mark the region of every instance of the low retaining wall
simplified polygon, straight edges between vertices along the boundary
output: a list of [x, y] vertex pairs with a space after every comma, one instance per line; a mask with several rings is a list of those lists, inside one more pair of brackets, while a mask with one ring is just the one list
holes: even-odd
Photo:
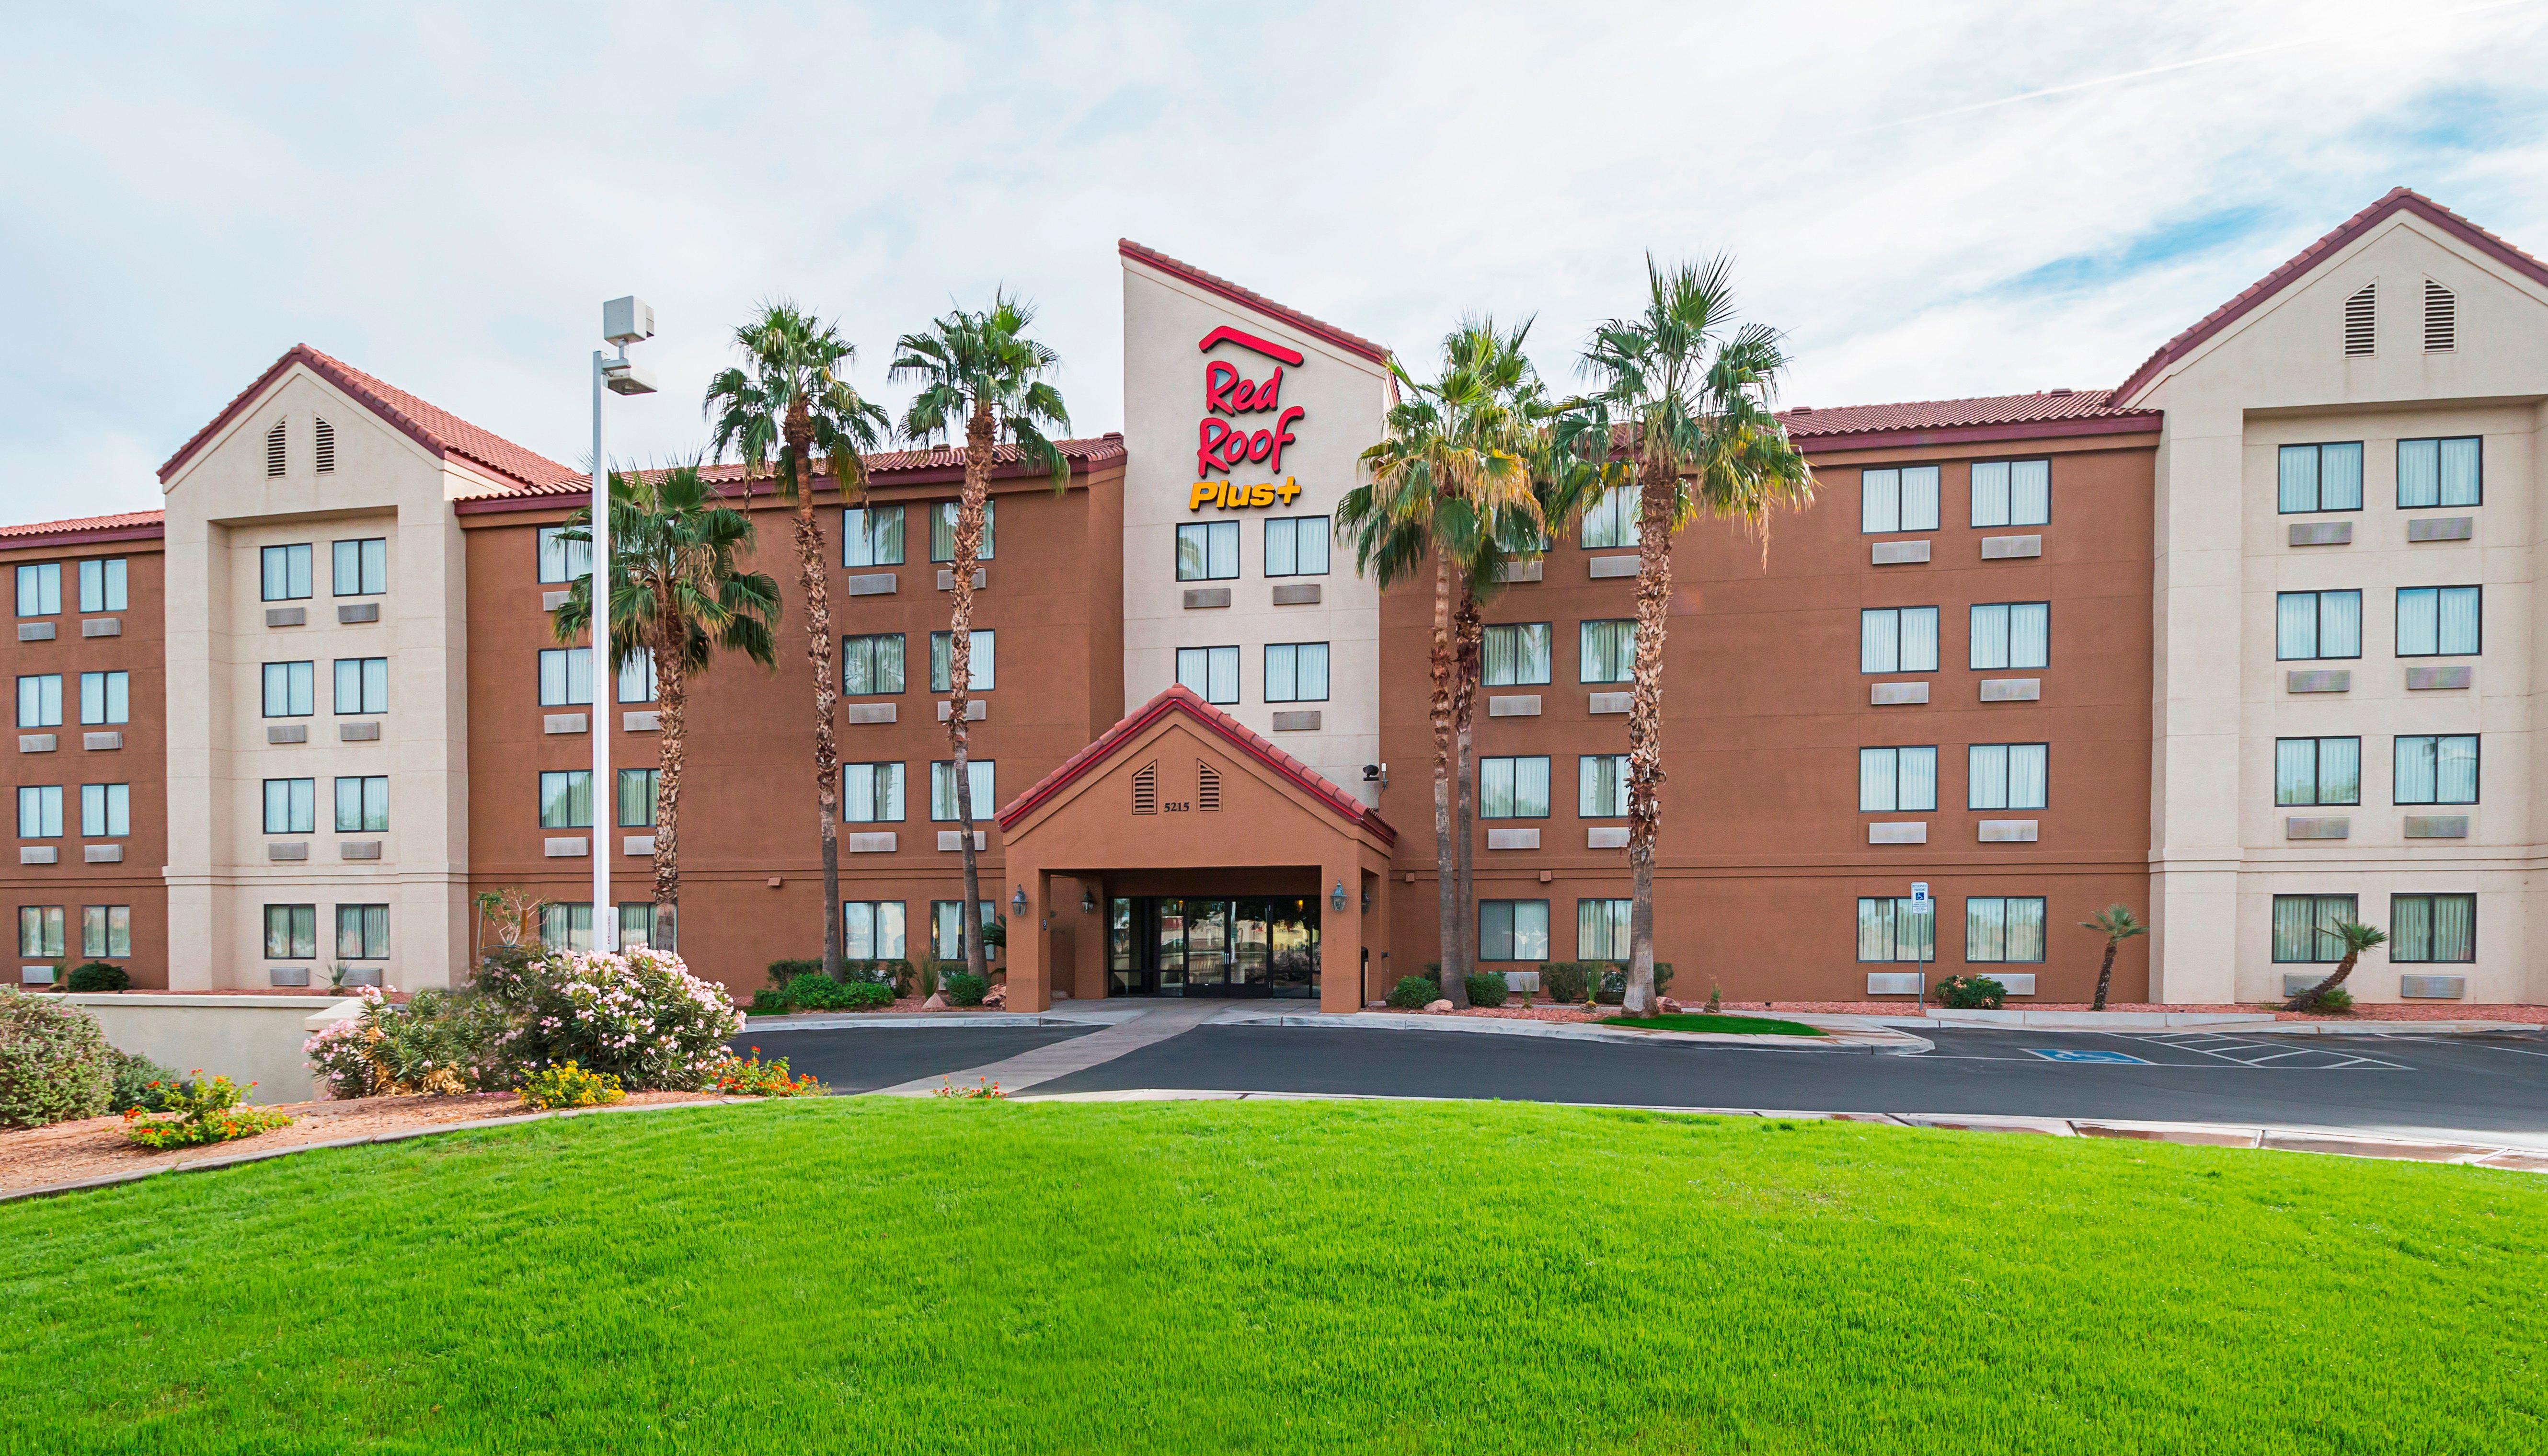
[[247, 1099], [265, 1105], [308, 1101], [320, 1094], [301, 1049], [309, 1036], [329, 1024], [358, 1014], [362, 1003], [354, 998], [324, 1000], [306, 996], [231, 995], [75, 994], [61, 994], [57, 1000], [82, 1008], [98, 1020], [109, 1043], [124, 1051], [144, 1055], [183, 1074], [197, 1069], [256, 1085]]

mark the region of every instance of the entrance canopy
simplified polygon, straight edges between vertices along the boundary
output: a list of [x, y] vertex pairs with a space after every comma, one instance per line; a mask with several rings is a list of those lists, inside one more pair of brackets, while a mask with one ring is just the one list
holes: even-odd
[[[1000, 896], [1011, 912], [1007, 1003], [1014, 1010], [1047, 1010], [1055, 988], [1083, 997], [1108, 994], [1109, 911], [1123, 897], [1314, 897], [1320, 916], [1316, 982], [1322, 1011], [1357, 1011], [1386, 974], [1388, 867], [1397, 832], [1370, 807], [1180, 684], [1157, 695], [999, 811], [998, 822], [1011, 880]], [[1056, 904], [1055, 879], [1075, 881]]]

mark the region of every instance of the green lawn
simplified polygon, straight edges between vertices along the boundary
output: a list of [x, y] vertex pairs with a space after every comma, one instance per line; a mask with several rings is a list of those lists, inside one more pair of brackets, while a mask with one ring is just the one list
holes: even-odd
[[2528, 1174], [2161, 1145], [1478, 1104], [1015, 1104], [855, 1100], [588, 1118], [333, 1151], [0, 1209], [0, 1450], [184, 1452], [2502, 1452], [2548, 1449], [2548, 1182]]
[[1821, 1030], [1801, 1023], [1763, 1017], [1715, 1015], [1700, 1013], [1670, 1013], [1643, 1017], [1606, 1017], [1602, 1024], [1636, 1029], [1704, 1033], [1777, 1035], [1814, 1037], [1826, 1035]]

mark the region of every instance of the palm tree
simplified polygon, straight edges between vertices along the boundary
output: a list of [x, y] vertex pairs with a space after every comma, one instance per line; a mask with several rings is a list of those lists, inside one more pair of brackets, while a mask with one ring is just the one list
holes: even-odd
[[1729, 258], [1661, 268], [1648, 256], [1650, 295], [1643, 313], [1596, 326], [1582, 359], [1583, 372], [1598, 384], [1569, 431], [1592, 431], [1594, 441], [1616, 444], [1616, 479], [1640, 489], [1633, 684], [1629, 729], [1629, 858], [1633, 882], [1630, 955], [1622, 1012], [1635, 1017], [1655, 1010], [1653, 881], [1663, 782], [1661, 699], [1674, 534], [1701, 514], [1739, 522], [1760, 536], [1766, 570], [1770, 519], [1775, 510], [1808, 506], [1814, 490], [1810, 468], [1772, 411], [1771, 400], [1786, 362], [1776, 332], [1759, 323], [1735, 326]]
[[2323, 1010], [2330, 995], [2338, 990], [2354, 969], [2361, 955], [2386, 943], [2389, 938], [2384, 930], [2347, 918], [2338, 918], [2319, 928], [2318, 934], [2334, 940], [2342, 947], [2342, 956], [2334, 971], [2320, 983], [2290, 998], [2283, 1009], [2294, 1011]]
[[2145, 935], [2148, 929], [2125, 903], [2116, 902], [2086, 921], [2079, 922], [2082, 927], [2105, 936], [2106, 945], [2091, 1010], [2100, 1011], [2106, 1010], [2113, 966], [2119, 946], [2123, 941]]
[[[777, 586], [768, 575], [742, 570], [739, 558], [754, 542], [755, 528], [746, 515], [719, 502], [693, 463], [650, 476], [611, 475], [608, 647], [594, 665], [594, 708], [600, 712], [618, 665], [652, 656], [659, 708], [659, 772], [655, 797], [653, 852], [656, 945], [678, 944], [680, 791], [686, 748], [686, 703], [689, 677], [706, 670], [714, 651], [739, 652], [774, 670], [773, 629], [778, 610]], [[592, 575], [576, 580], [553, 619], [558, 640], [570, 643], [592, 626]], [[600, 853], [603, 806], [617, 804], [616, 785], [593, 785], [596, 851]], [[590, 541], [590, 508], [570, 516], [562, 539]]]
[[828, 602], [829, 575], [823, 536], [814, 512], [815, 473], [826, 469], [844, 500], [863, 498], [866, 481], [862, 452], [876, 448], [890, 424], [883, 409], [864, 399], [845, 378], [857, 352], [834, 325], [783, 301], [765, 305], [756, 319], [738, 328], [733, 340], [748, 366], [727, 368], [711, 381], [702, 404], [711, 431], [711, 458], [739, 457], [745, 468], [747, 498], [754, 478], [774, 478], [780, 499], [795, 501], [794, 541], [806, 609], [807, 659], [814, 681], [816, 784], [824, 890], [824, 971], [836, 981], [843, 977], [838, 844], [838, 755], [834, 711], [840, 685], [834, 667], [835, 640]]
[[916, 445], [963, 434], [964, 474], [953, 544], [949, 733], [962, 855], [963, 907], [958, 915], [968, 971], [978, 977], [988, 975], [977, 906], [980, 897], [968, 757], [969, 640], [975, 567], [982, 537], [989, 477], [999, 445], [1012, 444], [1026, 463], [1046, 473], [1057, 496], [1068, 489], [1068, 461], [1050, 437], [1069, 429], [1066, 407], [1048, 376], [1059, 366], [1056, 352], [1025, 334], [1036, 314], [1032, 305], [999, 291], [986, 310], [969, 313], [958, 308], [934, 320], [925, 331], [901, 335], [888, 378], [919, 381], [921, 388], [906, 410], [901, 433]]

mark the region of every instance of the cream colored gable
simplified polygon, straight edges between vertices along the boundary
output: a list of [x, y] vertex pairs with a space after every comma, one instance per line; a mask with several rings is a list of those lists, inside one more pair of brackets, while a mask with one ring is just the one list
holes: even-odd
[[[444, 463], [422, 444], [304, 365], [294, 365], [211, 442], [195, 453], [163, 487], [170, 512], [199, 520], [225, 520], [346, 510], [371, 510], [445, 499], [450, 490]], [[268, 475], [268, 434], [279, 421], [285, 428], [285, 473]], [[322, 419], [333, 429], [333, 470], [322, 473], [318, 468], [318, 424]]]

